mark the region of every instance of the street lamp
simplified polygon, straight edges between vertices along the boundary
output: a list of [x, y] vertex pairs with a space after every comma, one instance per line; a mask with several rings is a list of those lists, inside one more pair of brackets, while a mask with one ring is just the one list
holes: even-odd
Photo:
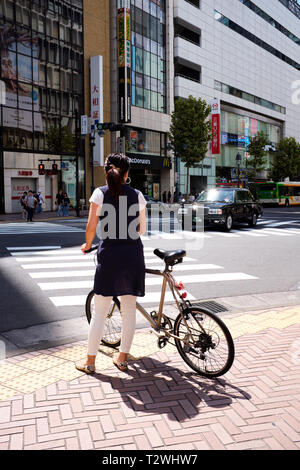
[[242, 158], [241, 154], [239, 152], [236, 156], [236, 161], [238, 168], [238, 187], [240, 187], [240, 166]]

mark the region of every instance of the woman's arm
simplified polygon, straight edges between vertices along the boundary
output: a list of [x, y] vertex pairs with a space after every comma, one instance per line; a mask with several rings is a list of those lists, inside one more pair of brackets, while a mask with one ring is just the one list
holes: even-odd
[[89, 215], [87, 224], [86, 229], [86, 243], [85, 243], [81, 246], [81, 250], [84, 254], [85, 250], [87, 250], [91, 248], [93, 240], [95, 238], [98, 221], [98, 217], [96, 214], [98, 208], [98, 204], [92, 203], [90, 205]]
[[146, 231], [146, 209], [144, 208], [139, 214], [139, 231], [138, 231], [140, 235], [144, 235]]

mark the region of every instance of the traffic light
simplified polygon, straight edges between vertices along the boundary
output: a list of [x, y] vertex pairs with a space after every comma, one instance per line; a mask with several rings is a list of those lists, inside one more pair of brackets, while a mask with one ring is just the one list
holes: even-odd
[[38, 174], [41, 175], [45, 175], [45, 167], [43, 163], [40, 163], [38, 169]]
[[100, 137], [103, 137], [105, 135], [105, 131], [108, 130], [111, 132], [115, 132], [120, 131], [124, 129], [124, 125], [120, 124], [112, 123], [114, 122], [111, 122], [107, 123], [99, 123], [95, 126], [97, 126], [98, 133]]
[[91, 135], [90, 138], [90, 143], [91, 147], [94, 147], [96, 145], [95, 142], [95, 136]]
[[53, 163], [52, 166], [52, 174], [55, 175], [58, 173], [58, 165], [55, 163]]

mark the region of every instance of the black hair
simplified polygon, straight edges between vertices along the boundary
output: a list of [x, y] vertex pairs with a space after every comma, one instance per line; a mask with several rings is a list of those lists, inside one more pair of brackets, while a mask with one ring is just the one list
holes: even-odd
[[130, 159], [126, 155], [119, 153], [109, 154], [105, 163], [106, 178], [110, 193], [115, 201], [117, 202], [119, 197], [122, 192], [122, 186], [124, 179], [125, 175], [129, 169], [130, 165]]

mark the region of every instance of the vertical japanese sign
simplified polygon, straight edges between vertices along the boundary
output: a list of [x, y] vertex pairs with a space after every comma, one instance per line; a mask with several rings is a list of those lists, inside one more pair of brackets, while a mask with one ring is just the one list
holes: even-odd
[[212, 112], [212, 131], [213, 135], [212, 142], [212, 155], [216, 155], [220, 154], [221, 150], [221, 127], [220, 106], [220, 99], [216, 99], [212, 102], [211, 106]]
[[131, 19], [130, 0], [119, 0], [118, 5], [117, 25], [118, 49], [118, 60], [119, 82], [119, 122], [131, 122]]
[[[103, 56], [94, 56], [90, 58], [90, 70], [91, 88], [90, 92], [91, 96], [91, 124], [95, 126], [98, 123], [103, 123]], [[100, 138], [96, 131], [95, 138], [95, 145], [93, 148], [93, 166], [104, 166], [104, 145], [103, 138]]]

